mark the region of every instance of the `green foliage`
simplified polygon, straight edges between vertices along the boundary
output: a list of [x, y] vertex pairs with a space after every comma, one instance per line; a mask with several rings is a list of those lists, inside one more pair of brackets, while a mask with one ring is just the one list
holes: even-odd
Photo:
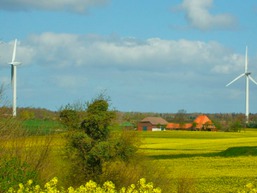
[[109, 132], [109, 128], [108, 128], [111, 122], [115, 117], [115, 113], [113, 111], [109, 111], [108, 108], [109, 106], [108, 101], [101, 97], [92, 101], [92, 103], [88, 103], [87, 113], [86, 116], [81, 124], [81, 127], [85, 132], [88, 136], [95, 140], [105, 140], [108, 138]]
[[[115, 117], [115, 112], [110, 110], [109, 109], [109, 104], [108, 99], [103, 97], [105, 96], [101, 95], [89, 103], [87, 103], [87, 110], [85, 114], [84, 120], [82, 121], [80, 129], [69, 133], [69, 145], [67, 149], [69, 156], [73, 160], [74, 166], [72, 169], [74, 171], [72, 176], [74, 175], [78, 178], [85, 179], [90, 180], [88, 179], [98, 180], [102, 179], [104, 168], [110, 162], [129, 162], [130, 158], [131, 160], [138, 148], [136, 141], [135, 133], [129, 132], [118, 132], [110, 133], [110, 126], [112, 122]], [[83, 171], [79, 173], [75, 171]]]
[[1, 158], [0, 163], [0, 192], [6, 191], [10, 188], [8, 187], [14, 187], [19, 183], [24, 183], [28, 181], [29, 179], [33, 179], [36, 180], [38, 176], [38, 174], [34, 169], [34, 168], [27, 163], [23, 161], [16, 157], [12, 157], [10, 158]]
[[88, 136], [95, 140], [106, 140], [109, 134], [109, 130], [108, 128], [110, 119], [109, 121], [108, 117], [104, 113], [101, 113], [97, 114], [87, 114], [87, 115], [81, 125], [81, 127], [85, 132]]
[[115, 140], [114, 142], [115, 156], [116, 157], [117, 157], [126, 162], [127, 162], [136, 155], [136, 153], [141, 144], [140, 138], [138, 137], [138, 133], [134, 131], [125, 131], [124, 129], [124, 131], [117, 133], [111, 138]]
[[67, 127], [67, 128], [72, 129], [78, 129], [80, 125], [80, 121], [78, 113], [76, 110], [66, 108], [66, 109], [61, 110], [60, 113], [60, 119], [61, 123]]
[[242, 121], [238, 120], [236, 120], [230, 123], [230, 130], [236, 132], [242, 131], [241, 130], [243, 126]]

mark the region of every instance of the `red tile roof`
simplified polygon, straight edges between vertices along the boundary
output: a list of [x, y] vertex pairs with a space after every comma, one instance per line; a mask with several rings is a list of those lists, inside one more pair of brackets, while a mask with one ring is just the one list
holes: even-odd
[[213, 124], [211, 120], [205, 115], [199, 115], [194, 121], [194, 123], [198, 124], [195, 126], [198, 128], [202, 128], [203, 125], [208, 124], [210, 125]]
[[167, 124], [166, 128], [169, 129], [190, 129], [192, 127], [192, 123], [179, 124], [177, 123], [170, 123], [168, 124]]
[[[215, 129], [215, 126], [214, 126], [212, 121], [205, 115], [199, 115], [194, 121], [194, 123], [187, 123], [183, 124], [175, 123], [168, 123], [166, 127], [168, 129], [190, 129], [194, 127], [201, 130], [201, 129], [205, 127], [206, 128]], [[194, 124], [195, 122], [195, 126]]]

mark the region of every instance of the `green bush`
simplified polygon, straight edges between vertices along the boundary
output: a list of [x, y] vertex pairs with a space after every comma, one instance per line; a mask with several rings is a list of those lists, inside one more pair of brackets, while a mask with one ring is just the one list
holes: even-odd
[[13, 158], [1, 158], [0, 163], [0, 192], [7, 191], [9, 187], [15, 187], [18, 183], [22, 182], [23, 183], [27, 182], [29, 179], [33, 179], [36, 180], [38, 175], [36, 171], [27, 163], [26, 162], [22, 162], [19, 158], [15, 157], [11, 157]]

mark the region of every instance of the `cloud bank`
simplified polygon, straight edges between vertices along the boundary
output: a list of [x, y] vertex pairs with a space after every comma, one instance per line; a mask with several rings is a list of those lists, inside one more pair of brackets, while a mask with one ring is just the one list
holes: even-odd
[[24, 11], [29, 10], [35, 10], [33, 9], [39, 10], [60, 11], [66, 11], [78, 13], [85, 13], [90, 7], [99, 6], [106, 4], [109, 0], [53, 0], [49, 1], [49, 0], [44, 1], [32, 0], [1, 0], [0, 3], [0, 9], [7, 10], [20, 10]]
[[[41, 65], [52, 68], [88, 67], [93, 68], [113, 68], [126, 71], [135, 70], [149, 71], [153, 70], [161, 72], [173, 71], [176, 67], [176, 71], [184, 70], [188, 68], [192, 71], [202, 71], [202, 69], [209, 69], [209, 72], [220, 73], [225, 74], [242, 67], [244, 63], [244, 59], [242, 55], [233, 53], [222, 45], [214, 41], [207, 42], [199, 41], [192, 41], [184, 39], [176, 40], [168, 40], [157, 38], [150, 38], [145, 40], [141, 40], [134, 38], [126, 38], [114, 36], [102, 36], [93, 34], [89, 35], [60, 34], [52, 33], [44, 33], [40, 35], [33, 35], [29, 37], [23, 42], [19, 42], [17, 53], [18, 59], [26, 65]], [[0, 44], [0, 52], [4, 53], [0, 59], [2, 65], [10, 60], [12, 52], [13, 41]]]
[[[217, 95], [233, 77], [232, 75], [238, 75], [244, 68], [244, 55], [235, 53], [218, 42], [212, 41], [208, 42], [198, 41], [192, 41], [185, 39], [175, 40], [171, 40], [156, 38], [151, 38], [143, 40], [129, 37], [109, 36], [104, 36], [93, 34], [84, 35], [51, 33], [41, 33], [43, 34], [30, 36], [26, 39], [18, 42], [17, 53], [17, 61], [22, 62], [22, 66], [19, 67], [18, 72], [20, 96], [24, 97], [27, 102], [22, 105], [37, 105], [39, 100], [46, 101], [50, 108], [60, 106], [80, 97], [85, 98], [92, 98], [90, 94], [105, 90], [111, 92], [111, 96], [116, 104], [125, 108], [131, 108], [125, 104], [134, 104], [133, 106], [144, 111], [152, 111], [148, 107], [160, 109], [156, 105], [161, 101], [172, 101], [176, 100], [176, 106], [172, 108], [187, 108], [187, 104], [194, 104], [196, 98], [200, 100], [208, 102], [209, 100], [218, 101]], [[10, 42], [2, 42], [0, 45], [0, 63], [1, 69], [7, 71], [1, 77], [2, 82], [10, 82], [8, 63], [12, 57], [13, 41]], [[193, 96], [184, 95], [185, 90]], [[166, 104], [162, 108], [168, 110]], [[201, 108], [196, 105], [193, 109]]]
[[232, 15], [228, 14], [212, 14], [210, 11], [211, 8], [213, 3], [213, 0], [184, 0], [180, 6], [181, 9], [185, 12], [186, 16], [186, 18], [191, 27], [202, 30], [224, 29], [231, 29], [235, 28], [236, 24], [236, 20]]

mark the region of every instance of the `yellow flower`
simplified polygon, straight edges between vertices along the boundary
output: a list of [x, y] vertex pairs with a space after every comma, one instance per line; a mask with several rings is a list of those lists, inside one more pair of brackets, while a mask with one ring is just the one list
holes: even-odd
[[115, 189], [115, 185], [110, 181], [106, 181], [103, 185], [104, 188], [108, 190], [112, 190]]
[[30, 179], [29, 181], [28, 179], [27, 185], [30, 186], [33, 182], [34, 181]]
[[253, 188], [253, 184], [252, 183], [248, 183], [246, 186], [246, 188], [251, 189]]

